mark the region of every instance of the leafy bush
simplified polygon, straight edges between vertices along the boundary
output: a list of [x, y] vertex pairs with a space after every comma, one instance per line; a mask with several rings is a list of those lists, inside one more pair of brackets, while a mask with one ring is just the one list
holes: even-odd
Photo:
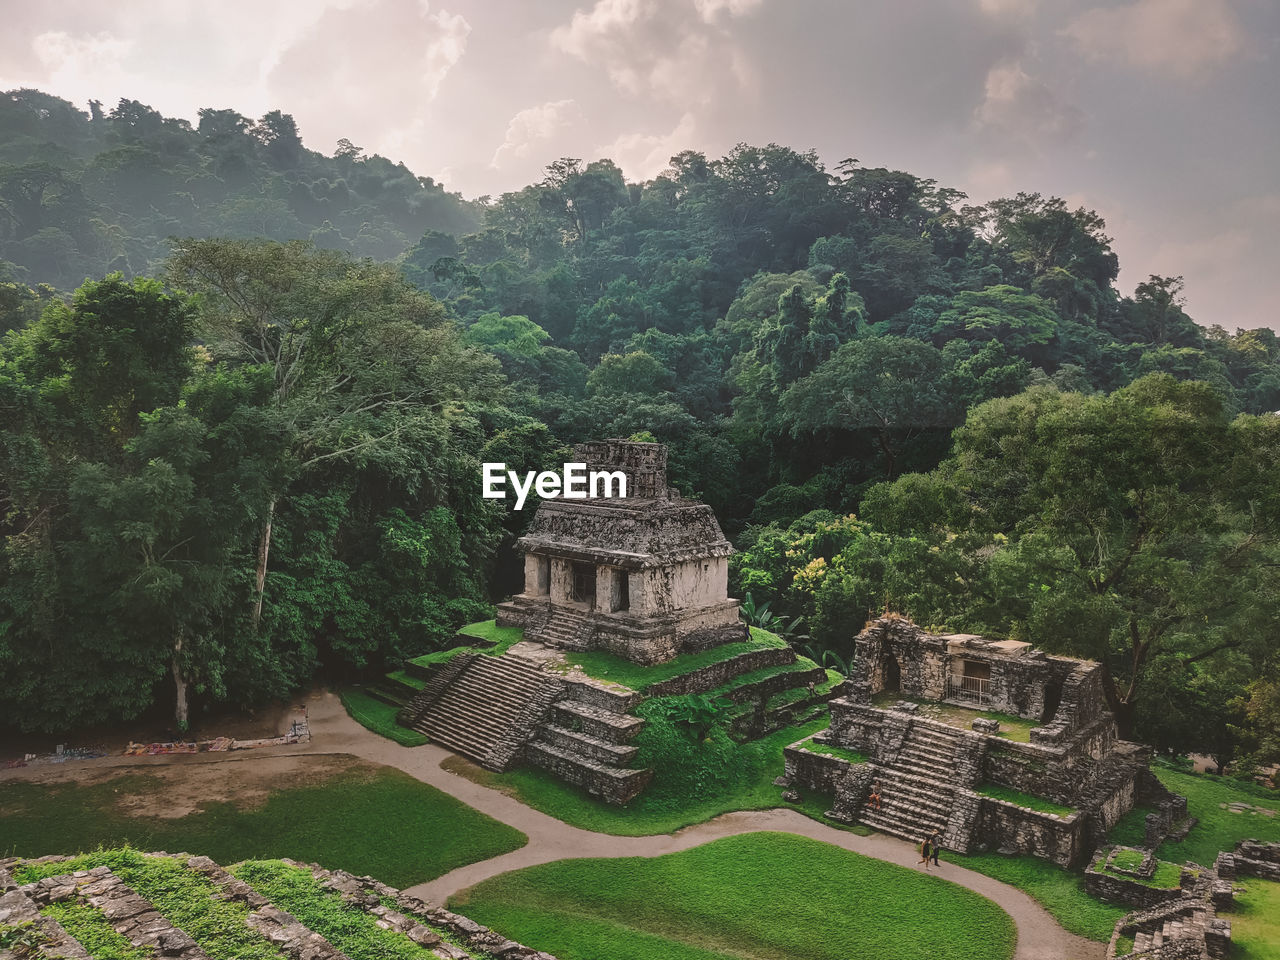
[[664, 809], [679, 809], [717, 793], [742, 778], [744, 772], [738, 760], [739, 746], [730, 738], [727, 717], [705, 697], [686, 695], [648, 699], [635, 712], [646, 721], [635, 741], [639, 748], [636, 758], [637, 765], [655, 770], [653, 782], [648, 790], [650, 802]]

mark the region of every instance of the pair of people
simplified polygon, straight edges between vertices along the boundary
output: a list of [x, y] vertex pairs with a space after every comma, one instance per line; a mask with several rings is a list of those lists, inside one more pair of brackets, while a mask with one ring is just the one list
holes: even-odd
[[930, 836], [925, 838], [920, 847], [921, 858], [919, 863], [924, 865], [927, 872], [931, 860], [934, 865], [940, 865], [939, 858], [939, 853], [941, 849], [941, 837], [939, 831], [935, 830]]

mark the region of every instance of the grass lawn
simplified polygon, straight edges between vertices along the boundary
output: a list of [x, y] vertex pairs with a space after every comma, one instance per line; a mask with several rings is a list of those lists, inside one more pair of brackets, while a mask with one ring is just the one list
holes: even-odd
[[817, 743], [812, 737], [799, 745], [799, 749], [816, 754], [842, 759], [855, 764], [865, 763], [869, 760], [868, 756], [859, 752], [833, 745]]
[[397, 770], [381, 767], [372, 773], [342, 774], [320, 783], [272, 792], [258, 808], [242, 809], [227, 801], [205, 802], [198, 811], [179, 818], [129, 816], [118, 808], [119, 794], [163, 797], [166, 785], [157, 777], [134, 773], [84, 787], [69, 783], [39, 784], [16, 780], [0, 783], [0, 855], [38, 856], [64, 854], [128, 844], [136, 849], [179, 851], [205, 855], [223, 864], [248, 858], [287, 857], [372, 876], [399, 888], [432, 879], [462, 865], [486, 859], [524, 846], [527, 836], [480, 813], [452, 797]]
[[1233, 955], [1244, 960], [1280, 960], [1280, 882], [1249, 878], [1245, 878], [1237, 883], [1243, 885], [1245, 892], [1236, 896], [1236, 910], [1226, 915], [1232, 926]]
[[[1220, 851], [1230, 851], [1239, 840], [1252, 838], [1267, 842], [1280, 842], [1280, 792], [1253, 785], [1241, 784], [1229, 779], [1192, 774], [1156, 765], [1152, 769], [1167, 788], [1188, 798], [1188, 812], [1199, 821], [1183, 841], [1167, 841], [1158, 848], [1158, 855], [1163, 859], [1180, 863], [1188, 860], [1210, 867]], [[1116, 825], [1109, 837], [1112, 842], [1131, 845], [1142, 845], [1146, 808], [1136, 808]], [[1242, 803], [1278, 812], [1271, 816], [1252, 811], [1240, 813], [1223, 807], [1232, 803]]]
[[755, 627], [750, 627], [750, 640], [717, 646], [708, 650], [683, 654], [665, 663], [649, 666], [634, 663], [603, 651], [567, 652], [564, 657], [570, 666], [580, 666], [585, 673], [594, 678], [619, 684], [640, 692], [652, 685], [712, 664], [727, 660], [744, 653], [760, 649], [786, 647], [786, 642], [774, 634]]
[[460, 646], [427, 654], [413, 659], [412, 663], [422, 666], [429, 666], [447, 661], [464, 652], [477, 653], [495, 657], [505, 654], [509, 648], [523, 639], [523, 629], [514, 627], [498, 627], [495, 620], [488, 620], [465, 625], [456, 632], [460, 635], [491, 642], [494, 646]]
[[787, 834], [765, 833], [732, 837], [664, 857], [564, 861], [527, 869], [491, 879], [450, 900], [450, 907], [515, 939], [538, 946], [564, 960], [694, 960], [794, 957], [809, 960], [962, 960], [1006, 960], [1013, 954], [1015, 931], [1011, 919], [993, 903], [945, 880], [860, 856], [820, 842]]
[[1000, 724], [999, 736], [1016, 742], [1030, 743], [1030, 729], [1041, 726], [1039, 722], [999, 712], [978, 710], [900, 694], [883, 692], [873, 697], [873, 705], [883, 708], [891, 708], [899, 699], [919, 704], [921, 716], [962, 729], [969, 730], [974, 719], [979, 718], [994, 720]]
[[494, 774], [460, 758], [451, 758], [444, 763], [445, 768], [474, 781], [501, 791], [534, 808], [572, 825], [590, 830], [623, 836], [635, 836], [668, 833], [730, 811], [769, 809], [786, 805], [780, 800], [782, 789], [772, 782], [783, 773], [782, 747], [827, 727], [830, 719], [825, 717], [799, 727], [787, 727], [756, 741], [740, 745], [742, 763], [754, 765], [754, 774], [749, 780], [711, 798], [674, 810], [654, 799], [650, 792], [643, 793], [628, 805], [621, 807], [608, 804], [542, 770], [521, 769]]
[[417, 731], [400, 726], [396, 721], [397, 707], [377, 699], [362, 690], [348, 690], [340, 693], [340, 700], [350, 716], [367, 729], [407, 747], [419, 746], [429, 742], [428, 738]]
[[1080, 936], [1103, 943], [1109, 942], [1115, 923], [1129, 910], [1097, 901], [1085, 891], [1082, 874], [1070, 872], [1047, 861], [1029, 856], [1009, 857], [994, 853], [962, 855], [952, 853], [947, 856], [958, 864], [1019, 888], [1038, 902], [1067, 930]]
[[1040, 812], [1056, 814], [1065, 817], [1075, 812], [1072, 808], [1057, 804], [1049, 800], [1031, 795], [1001, 785], [985, 783], [979, 786], [976, 791], [982, 795], [1009, 802], [1024, 808]]

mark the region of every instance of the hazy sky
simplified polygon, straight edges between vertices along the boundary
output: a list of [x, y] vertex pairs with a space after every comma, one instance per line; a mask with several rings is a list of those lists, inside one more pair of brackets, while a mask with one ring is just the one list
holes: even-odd
[[1185, 276], [1189, 312], [1203, 324], [1280, 327], [1280, 3], [1275, 0], [475, 0], [205, 0], [53, 0], [43, 3], [0, 0], [0, 89], [31, 85], [81, 104], [129, 97], [194, 121], [199, 107], [228, 107], [255, 118], [275, 107], [295, 116], [307, 146], [330, 154], [341, 136], [473, 197], [514, 189], [538, 179], [543, 165], [561, 156], [614, 158], [632, 180], [652, 177], [679, 149], [694, 148], [718, 157], [740, 141], [816, 149], [829, 166], [846, 157], [912, 172], [967, 191], [975, 203], [1023, 190], [1061, 196], [1103, 214], [1122, 264], [1121, 287], [1127, 293], [1150, 273]]

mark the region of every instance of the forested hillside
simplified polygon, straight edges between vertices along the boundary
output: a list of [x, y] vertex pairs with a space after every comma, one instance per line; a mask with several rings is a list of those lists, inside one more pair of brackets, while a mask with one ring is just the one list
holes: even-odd
[[17, 266], [8, 278], [72, 289], [85, 279], [120, 270], [127, 275], [151, 273], [168, 253], [168, 236], [265, 237], [275, 239], [309, 239], [317, 245], [380, 259], [396, 257], [429, 229], [466, 232], [476, 228], [479, 210], [429, 178], [416, 178], [406, 167], [342, 141], [332, 158], [304, 148], [292, 116], [273, 110], [256, 121], [229, 109], [201, 109], [198, 124], [166, 117], [138, 101], [124, 100], [106, 112], [95, 101], [87, 115], [65, 100], [26, 88], [0, 94], [0, 258]]
[[[1115, 287], [1119, 264], [1098, 214], [1032, 193], [972, 206], [964, 195], [922, 177], [847, 161], [828, 171], [812, 152], [741, 145], [720, 159], [685, 151], [654, 181], [629, 184], [611, 161], [557, 160], [536, 185], [473, 205], [389, 162], [343, 146], [332, 159], [303, 150], [288, 116], [274, 111], [255, 124], [229, 111], [202, 111], [198, 129], [131, 102], [90, 116], [33, 90], [0, 99], [0, 256], [10, 261], [0, 323], [15, 329], [0, 349], [0, 487], [6, 502], [0, 612], [0, 721], [42, 728], [131, 715], [186, 688], [199, 704], [288, 690], [324, 665], [374, 669], [442, 642], [452, 627], [513, 587], [511, 541], [528, 518], [480, 501], [479, 461], [504, 460], [515, 470], [556, 465], [567, 443], [639, 435], [670, 443], [673, 482], [712, 503], [737, 547], [735, 589], [789, 622], [795, 642], [840, 665], [866, 617], [889, 608], [931, 625], [1014, 636], [1108, 664], [1113, 705], [1133, 733], [1164, 745], [1267, 756], [1277, 751], [1276, 655], [1280, 344], [1271, 329], [1228, 332], [1194, 323], [1177, 277], [1151, 277], [1128, 295]], [[295, 238], [303, 243], [163, 239], [169, 236]], [[70, 301], [39, 283], [65, 290], [94, 276]]]

